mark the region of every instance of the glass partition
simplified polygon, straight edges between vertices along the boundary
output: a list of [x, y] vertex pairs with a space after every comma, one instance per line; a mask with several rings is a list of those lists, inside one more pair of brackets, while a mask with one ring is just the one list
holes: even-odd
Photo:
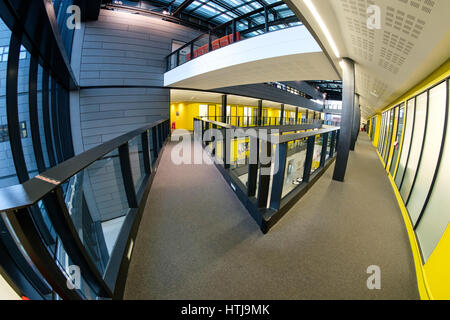
[[45, 168], [47, 169], [51, 167], [49, 159], [47, 144], [45, 136], [44, 122], [43, 103], [43, 71], [42, 67], [38, 64], [37, 85], [37, 109], [38, 119], [39, 135], [42, 151], [44, 162]]
[[286, 161], [284, 177], [284, 181], [282, 193], [282, 198], [284, 198], [287, 194], [293, 190], [302, 183], [303, 179], [304, 171], [304, 167], [306, 158], [307, 148], [307, 139], [303, 139], [299, 140], [296, 140], [289, 143], [288, 144], [287, 156]]
[[391, 110], [387, 111], [386, 110], [386, 115], [385, 128], [383, 136], [383, 147], [381, 153], [383, 160], [385, 159], [385, 156], [388, 143], [388, 138], [391, 127], [390, 128], [391, 122]]
[[105, 270], [116, 241], [125, 217], [129, 209], [121, 171], [119, 153], [117, 149], [95, 162], [79, 173], [71, 179], [70, 187], [66, 196], [66, 202], [70, 215], [84, 245], [98, 269], [102, 274]]
[[133, 179], [135, 189], [136, 193], [138, 193], [145, 180], [146, 174], [144, 164], [144, 158], [142, 146], [142, 139], [141, 135], [136, 136], [136, 137], [129, 141], [128, 146], [129, 144], [129, 150], [130, 162]]
[[332, 143], [332, 136], [333, 138], [331, 131], [329, 134], [328, 132], [327, 144], [325, 160], [327, 161], [330, 157], [332, 154], [332, 149], [331, 151]]
[[9, 51], [9, 45], [11, 34], [9, 28], [4, 24], [2, 19], [0, 17], [0, 32], [2, 36], [0, 39], [0, 156], [2, 160], [0, 162], [0, 188], [10, 186], [18, 183], [18, 180], [12, 156], [9, 134], [6, 104], [6, 82]]
[[374, 141], [376, 126], [377, 121], [377, 117], [376, 116], [372, 118], [371, 125], [371, 140]]
[[401, 145], [401, 138], [403, 133], [404, 123], [404, 116], [405, 108], [403, 103], [400, 107], [398, 117], [397, 128], [397, 132], [395, 137], [393, 153], [392, 158], [390, 165], [390, 170], [391, 176], [394, 176], [395, 169], [397, 165], [397, 163], [399, 152]]
[[30, 62], [31, 56], [27, 50], [23, 47], [21, 47], [21, 51], [19, 56], [18, 85], [17, 99], [20, 131], [22, 148], [29, 178], [31, 178], [38, 174], [38, 172], [33, 145], [30, 120], [29, 91]]
[[384, 133], [385, 127], [384, 128], [385, 122], [385, 117], [386, 113], [382, 113], [381, 120], [380, 129], [378, 145], [377, 149], [380, 155], [381, 155], [383, 149], [382, 149]]
[[384, 161], [387, 167], [391, 148], [393, 132], [395, 129], [396, 118], [398, 114], [398, 107], [395, 108], [391, 109], [389, 113], [390, 115], [388, 131], [387, 138], [386, 147], [384, 153]]
[[320, 167], [321, 161], [322, 148], [323, 144], [323, 139], [322, 135], [316, 135], [315, 140], [314, 146], [313, 157], [311, 168], [311, 173], [313, 173]]
[[[424, 210], [422, 218], [418, 224], [416, 230], [417, 237], [423, 254], [424, 262], [428, 260], [448, 226], [450, 219], [450, 210], [446, 209], [450, 207], [450, 198], [447, 191], [450, 190], [450, 160], [450, 127], [447, 126], [445, 137], [445, 142], [442, 146], [442, 156], [435, 182], [426, 207]], [[430, 104], [445, 104], [445, 96], [440, 92], [434, 91], [433, 97], [430, 91]], [[450, 105], [447, 103], [447, 119], [450, 111]], [[447, 101], [450, 93], [446, 87]], [[442, 88], [437, 89], [442, 91]]]
[[427, 114], [427, 93], [425, 92], [416, 98], [416, 103], [415, 122], [411, 146], [409, 157], [407, 161], [407, 165], [405, 171], [402, 185], [400, 191], [402, 198], [405, 203], [408, 201], [409, 196], [414, 180], [422, 151], [423, 140], [425, 131], [426, 120]]
[[397, 171], [395, 175], [395, 182], [398, 188], [400, 188], [401, 183], [403, 179], [407, 161], [409, 155], [414, 124], [415, 116], [415, 99], [410, 99], [407, 103], [406, 118], [406, 122], [405, 131], [401, 148], [401, 153]]
[[445, 122], [446, 107], [446, 83], [444, 82], [439, 85], [429, 90], [428, 114], [427, 119], [425, 140], [424, 141], [423, 150], [412, 191], [407, 206], [408, 211], [410, 214], [413, 224], [415, 224], [422, 210], [428, 195], [434, 177], [434, 173], [437, 168], [443, 138]]
[[231, 143], [230, 156], [230, 172], [236, 177], [240, 180], [245, 187], [246, 192], [248, 185], [248, 169], [249, 147], [249, 142], [250, 144], [249, 138], [243, 138], [238, 138], [232, 139]]

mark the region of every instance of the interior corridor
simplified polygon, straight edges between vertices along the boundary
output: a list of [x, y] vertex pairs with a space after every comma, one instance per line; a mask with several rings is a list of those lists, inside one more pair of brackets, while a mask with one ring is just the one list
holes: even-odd
[[[345, 183], [332, 181], [333, 164], [323, 176], [268, 234], [264, 235], [214, 166], [200, 165], [174, 165], [169, 157], [174, 144], [167, 144], [150, 193], [133, 252], [125, 293], [125, 299], [419, 299], [412, 255], [404, 223], [389, 181], [375, 151], [366, 134], [361, 133], [355, 151], [351, 153]], [[371, 264], [381, 267], [381, 290], [369, 290], [365, 284], [369, 275], [366, 271]]]

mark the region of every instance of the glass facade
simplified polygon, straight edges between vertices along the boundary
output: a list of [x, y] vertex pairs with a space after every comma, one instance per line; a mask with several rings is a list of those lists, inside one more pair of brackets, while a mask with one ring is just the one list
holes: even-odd
[[385, 148], [384, 146], [383, 157], [386, 164], [390, 153], [392, 139], [393, 131], [395, 130], [394, 127], [396, 117], [398, 110], [398, 108], [394, 108], [396, 109], [392, 109], [389, 113], [388, 119], [388, 126], [386, 139], [385, 144]]
[[[449, 80], [447, 79], [438, 83], [406, 101], [398, 107], [390, 109], [382, 114], [383, 121], [380, 130], [379, 150], [383, 150], [382, 144], [387, 150], [387, 144], [393, 143], [393, 153], [389, 156], [390, 166], [389, 172], [393, 178], [405, 205], [418, 240], [424, 263], [429, 259], [445, 232], [450, 218], [445, 209], [450, 206], [446, 190], [449, 188], [450, 174], [447, 169], [450, 159], [450, 130], [448, 126], [448, 118], [450, 110], [449, 101]], [[397, 132], [389, 142], [382, 135], [388, 136], [389, 126], [392, 122], [390, 115], [399, 107]], [[395, 168], [398, 161], [397, 170]]]
[[399, 189], [403, 179], [407, 161], [409, 154], [411, 143], [415, 117], [415, 99], [410, 99], [407, 103], [407, 108], [406, 123], [404, 135], [403, 140], [403, 144], [401, 150], [401, 154], [398, 167], [397, 172], [395, 176], [395, 183]]
[[425, 132], [425, 128], [427, 116], [427, 93], [424, 93], [416, 98], [416, 108], [414, 129], [410, 151], [405, 171], [402, 185], [400, 189], [400, 193], [404, 201], [407, 202], [413, 185], [414, 180], [416, 175], [417, 167], [419, 163], [422, 150], [423, 140]]
[[[61, 83], [60, 70], [42, 60], [42, 55], [30, 44], [34, 43], [19, 28], [13, 33], [2, 18], [0, 24], [0, 189], [28, 181], [28, 180], [73, 156], [69, 111], [68, 88]], [[51, 203], [50, 196], [46, 196], [20, 214], [29, 216], [38, 234], [46, 253], [59, 267], [59, 272], [68, 279], [71, 273], [72, 256], [68, 254], [63, 240], [58, 234], [54, 222], [55, 207]], [[11, 217], [2, 213], [2, 220], [7, 229], [2, 229], [3, 239], [14, 239], [26, 263], [21, 265], [21, 270], [29, 270], [26, 274], [27, 281], [31, 281], [35, 291], [24, 290], [24, 292], [35, 299], [57, 299], [61, 298], [46, 281], [44, 275], [33, 261], [36, 257], [29, 256], [12, 226]], [[95, 294], [82, 275], [78, 295], [84, 298], [95, 299]], [[54, 1], [61, 27], [65, 22], [66, 10], [71, 1]], [[65, 183], [60, 190], [63, 195], [70, 196], [70, 189], [74, 187], [71, 181]], [[71, 36], [63, 35], [63, 40], [67, 50], [64, 54], [69, 55], [72, 44]], [[20, 286], [26, 285], [26, 281], [19, 280]], [[7, 11], [2, 11], [0, 16], [9, 15]], [[52, 34], [44, 39], [49, 42]], [[81, 238], [88, 242], [88, 237]], [[67, 32], [74, 34], [72, 30]]]
[[[193, 17], [196, 17], [213, 24], [218, 25], [228, 22], [241, 16], [262, 8], [267, 5], [277, 2], [269, 0], [231, 0], [226, 2], [220, 1], [195, 0], [183, 10], [183, 13]], [[285, 3], [269, 10], [268, 17], [270, 25], [270, 31], [278, 30], [290, 26], [300, 25], [292, 11]], [[264, 24], [265, 20], [264, 11], [253, 14], [245, 20], [237, 22], [237, 30], [239, 31]], [[134, 7], [145, 10], [155, 9], [154, 4], [150, 1], [120, 1], [120, 5]], [[162, 12], [169, 12], [169, 6], [171, 11], [173, 11], [182, 4], [181, 0], [174, 1], [164, 0], [160, 0], [159, 3], [166, 6]], [[262, 30], [256, 30], [251, 33], [251, 36], [262, 34]], [[111, 5], [117, 4], [117, 1], [109, 1]]]
[[9, 50], [9, 45], [11, 36], [11, 32], [7, 26], [3, 22], [0, 18], [0, 50], [2, 54], [0, 61], [0, 160], [0, 188], [16, 184], [19, 182], [17, 177], [9, 139], [9, 132], [7, 112], [6, 103], [7, 103], [6, 94], [7, 70]]
[[[450, 208], [450, 199], [447, 190], [450, 190], [450, 168], [448, 165], [450, 162], [450, 129], [447, 124], [445, 135], [445, 144], [437, 148], [442, 147], [442, 156], [438, 169], [436, 178], [428, 203], [423, 212], [422, 218], [417, 226], [416, 232], [425, 261], [430, 257], [433, 251], [442, 237], [447, 227], [450, 220], [450, 211], [442, 208]], [[430, 105], [435, 104], [442, 107], [445, 101], [445, 93], [450, 96], [449, 88], [441, 85], [433, 90], [432, 94], [430, 90]], [[450, 104], [445, 105], [447, 117], [450, 111]]]
[[445, 119], [442, 115], [446, 115], [446, 83], [444, 82], [429, 91], [428, 116], [427, 115], [426, 131], [421, 158], [418, 166], [417, 173], [415, 178], [414, 187], [411, 192], [410, 198], [407, 204], [407, 208], [414, 224], [416, 223], [424, 205], [426, 200], [432, 183], [439, 159], [440, 153], [440, 149], [443, 139]]

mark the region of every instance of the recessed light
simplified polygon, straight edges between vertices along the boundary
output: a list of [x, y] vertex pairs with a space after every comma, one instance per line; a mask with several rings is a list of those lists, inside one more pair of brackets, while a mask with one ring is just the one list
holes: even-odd
[[306, 5], [309, 9], [313, 15], [315, 19], [321, 28], [329, 43], [337, 59], [341, 56], [336, 45], [325, 23], [322, 18], [313, 4], [311, 0], [303, 0]]

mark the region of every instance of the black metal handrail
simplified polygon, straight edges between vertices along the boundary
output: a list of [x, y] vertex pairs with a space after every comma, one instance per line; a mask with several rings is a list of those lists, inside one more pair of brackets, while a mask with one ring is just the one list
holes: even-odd
[[[76, 299], [97, 298], [108, 299], [121, 297], [134, 241], [150, 187], [160, 159], [159, 155], [170, 132], [170, 119], [163, 119], [127, 133], [84, 152], [58, 165], [20, 185], [0, 189], [0, 210], [6, 214], [0, 219], [0, 227], [4, 234], [0, 239], [12, 255], [13, 250], [18, 255], [18, 250], [11, 247], [14, 241], [5, 241], [6, 233], [13, 233], [8, 237], [16, 237], [23, 251], [31, 260], [38, 271], [37, 278], [42, 278], [61, 299]], [[127, 210], [123, 217], [125, 218], [107, 260], [100, 268], [92, 255], [92, 246], [99, 248], [101, 243], [88, 243], [90, 232], [83, 227], [95, 228], [92, 221], [88, 224], [78, 225], [81, 220], [90, 217], [83, 216], [72, 217], [73, 211], [69, 207], [62, 187], [72, 183], [74, 176], [83, 179], [79, 174], [98, 161], [109, 161], [115, 157], [119, 159], [119, 175], [113, 174], [114, 180], [125, 191]], [[58, 261], [56, 256], [65, 251], [67, 261], [79, 268], [83, 286], [71, 288], [66, 284], [72, 280], [70, 273]], [[132, 141], [137, 143], [138, 166], [143, 165], [140, 184], [134, 184], [129, 144]], [[86, 190], [80, 185], [75, 185], [80, 188], [78, 192], [84, 200]], [[5, 225], [9, 225], [9, 232], [3, 229]], [[108, 177], [110, 172], [105, 171], [104, 175]], [[86, 214], [86, 210], [82, 209], [81, 213]], [[37, 286], [33, 282], [30, 286]]]
[[[268, 14], [269, 10], [279, 6], [286, 5], [286, 3], [282, 1], [276, 2], [254, 10], [224, 23], [209, 30], [209, 32], [200, 35], [169, 54], [166, 58], [167, 71], [168, 71], [188, 61], [195, 59], [194, 54], [194, 49], [195, 43], [207, 37], [207, 42], [203, 45], [207, 44], [208, 52], [214, 50], [212, 44], [214, 35], [219, 32], [217, 31], [225, 30], [221, 36], [225, 36], [228, 35], [227, 28], [232, 27], [231, 36], [232, 34], [232, 44], [240, 40], [236, 38], [238, 32], [242, 34], [253, 31], [257, 28], [259, 30], [264, 27], [265, 33], [269, 32], [269, 27], [278, 21], [269, 21]], [[247, 30], [241, 31], [237, 31], [236, 25], [238, 21], [249, 18], [250, 16], [266, 11], [264, 24], [252, 27]], [[180, 54], [183, 49], [189, 48], [190, 59], [184, 61], [180, 64]], [[298, 18], [294, 15], [282, 19], [285, 23], [298, 21]], [[174, 55], [176, 58], [176, 62], [174, 66], [171, 65], [171, 59]]]
[[86, 151], [76, 156], [57, 165], [29, 180], [24, 183], [3, 188], [0, 189], [0, 211], [8, 211], [21, 209], [35, 204], [45, 196], [91, 164], [105, 155], [116, 149], [133, 138], [146, 131], [169, 120], [163, 119], [153, 123], [142, 127], [122, 135]]

